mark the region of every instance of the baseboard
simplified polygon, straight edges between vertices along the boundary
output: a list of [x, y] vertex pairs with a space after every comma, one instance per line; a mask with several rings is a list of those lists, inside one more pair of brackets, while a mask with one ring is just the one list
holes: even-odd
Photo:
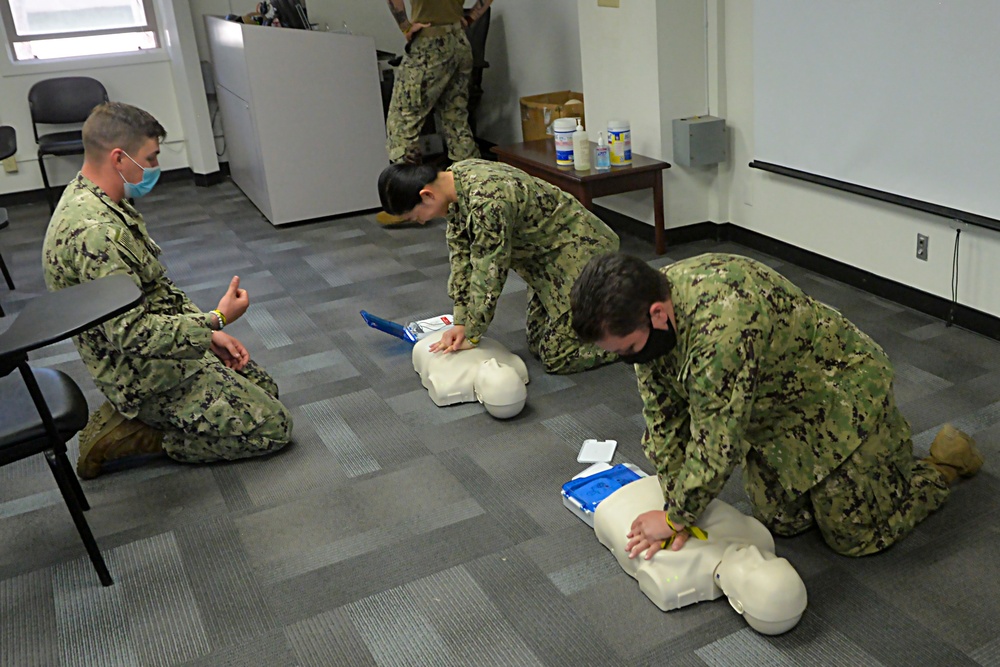
[[[883, 298], [996, 340], [1000, 340], [1000, 318], [875, 274], [730, 223], [704, 222], [666, 230], [668, 248], [690, 242], [707, 240], [737, 243], [789, 262]], [[595, 206], [595, 213], [618, 231], [654, 243], [654, 231], [652, 226], [600, 206]]]
[[[228, 163], [221, 163], [218, 171], [207, 174], [199, 174], [186, 167], [162, 172], [160, 178], [164, 182], [175, 182], [185, 180], [192, 180], [198, 187], [208, 187], [221, 183], [229, 173]], [[36, 189], [4, 194], [0, 194], [0, 207], [14, 206], [33, 203], [48, 203], [44, 188]], [[65, 188], [65, 186], [54, 186], [54, 188]], [[63, 191], [59, 189], [59, 197]]]
[[201, 187], [208, 187], [217, 185], [225, 179], [221, 169], [211, 173], [205, 174], [193, 173], [193, 181], [196, 186]]

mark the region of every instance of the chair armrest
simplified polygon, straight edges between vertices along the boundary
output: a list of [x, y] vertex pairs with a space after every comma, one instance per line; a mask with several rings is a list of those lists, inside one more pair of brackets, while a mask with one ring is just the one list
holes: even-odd
[[109, 276], [53, 292], [48, 292], [29, 301], [8, 329], [0, 335], [0, 360], [26, 355], [31, 351], [71, 337], [127, 311], [142, 303], [144, 296], [129, 276], [123, 274]]

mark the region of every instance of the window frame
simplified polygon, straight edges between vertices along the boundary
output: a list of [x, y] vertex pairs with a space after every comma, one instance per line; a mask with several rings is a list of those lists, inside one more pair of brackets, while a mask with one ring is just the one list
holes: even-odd
[[[0, 17], [9, 47], [9, 56], [12, 63], [18, 64], [31, 63], [58, 62], [80, 58], [100, 58], [137, 53], [149, 53], [163, 49], [163, 38], [159, 31], [154, 0], [138, 0], [142, 3], [146, 20], [145, 25], [139, 26], [24, 35], [18, 34], [9, 0], [0, 0]], [[15, 44], [70, 38], [125, 34], [147, 32], [153, 33], [156, 46], [149, 49], [139, 49], [135, 51], [100, 53], [102, 54], [69, 55], [62, 58], [50, 58], [18, 59]]]

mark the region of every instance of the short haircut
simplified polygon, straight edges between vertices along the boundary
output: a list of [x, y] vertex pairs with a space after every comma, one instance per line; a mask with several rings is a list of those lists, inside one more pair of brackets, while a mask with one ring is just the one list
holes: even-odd
[[385, 168], [380, 175], [378, 182], [378, 189], [381, 203], [384, 210], [391, 215], [403, 215], [408, 213], [421, 202], [420, 192], [427, 185], [435, 181], [439, 172], [436, 167], [425, 164], [395, 163]]
[[119, 102], [106, 102], [94, 108], [83, 126], [82, 135], [86, 156], [93, 156], [119, 148], [132, 155], [149, 139], [154, 138], [162, 141], [166, 136], [166, 132], [162, 125], [149, 113], [136, 107]]
[[594, 343], [608, 335], [625, 336], [649, 326], [649, 308], [655, 302], [671, 299], [671, 286], [666, 276], [640, 259], [623, 253], [609, 253], [592, 258], [576, 280], [571, 292], [572, 322], [573, 329], [584, 343]]

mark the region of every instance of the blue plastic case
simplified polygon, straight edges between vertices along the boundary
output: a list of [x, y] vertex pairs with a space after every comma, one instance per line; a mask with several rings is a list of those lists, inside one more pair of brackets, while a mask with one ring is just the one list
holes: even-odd
[[588, 513], [593, 513], [599, 503], [620, 488], [627, 484], [640, 479], [640, 476], [621, 463], [607, 470], [589, 476], [571, 480], [562, 486], [562, 495], [576, 504]]
[[416, 341], [409, 336], [408, 337], [406, 328], [402, 325], [371, 314], [366, 311], [362, 310], [361, 315], [368, 326], [411, 343]]

